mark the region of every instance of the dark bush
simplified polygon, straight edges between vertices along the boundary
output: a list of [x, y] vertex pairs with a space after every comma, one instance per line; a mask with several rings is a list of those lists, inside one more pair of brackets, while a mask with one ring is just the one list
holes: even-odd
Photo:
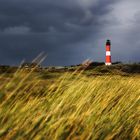
[[128, 73], [140, 73], [140, 64], [133, 64], [131, 65], [125, 65], [122, 67], [122, 71]]

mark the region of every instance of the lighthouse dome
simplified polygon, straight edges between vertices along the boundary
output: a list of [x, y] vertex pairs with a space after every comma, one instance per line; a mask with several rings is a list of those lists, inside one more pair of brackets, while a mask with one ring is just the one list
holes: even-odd
[[106, 45], [111, 45], [111, 41], [108, 39], [106, 43]]

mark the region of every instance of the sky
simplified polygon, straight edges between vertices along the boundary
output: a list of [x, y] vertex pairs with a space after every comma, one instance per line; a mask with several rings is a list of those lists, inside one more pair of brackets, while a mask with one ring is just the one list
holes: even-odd
[[112, 62], [118, 61], [127, 62], [140, 62], [140, 0], [0, 0], [0, 65], [16, 65], [20, 64], [23, 60], [27, 61], [31, 61], [36, 57], [43, 51], [47, 56], [43, 63], [45, 65], [55, 65], [59, 66], [68, 65], [80, 64], [87, 59], [94, 61], [104, 62], [105, 58], [105, 44], [107, 39], [110, 39], [112, 44]]

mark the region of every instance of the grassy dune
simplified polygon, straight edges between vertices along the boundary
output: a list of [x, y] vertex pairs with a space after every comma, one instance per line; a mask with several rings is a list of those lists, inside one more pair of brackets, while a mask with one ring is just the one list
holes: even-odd
[[65, 73], [61, 76], [57, 78], [51, 79], [43, 79], [39, 74], [35, 74], [31, 71], [26, 73], [24, 70], [18, 70], [14, 75], [9, 78], [5, 78], [5, 74], [0, 76], [0, 140], [28, 140], [32, 139], [39, 140], [70, 140], [68, 139], [77, 140], [140, 140], [140, 77], [139, 75], [131, 77], [113, 76], [101, 76], [93, 77], [95, 76], [87, 77], [76, 72], [72, 73]]

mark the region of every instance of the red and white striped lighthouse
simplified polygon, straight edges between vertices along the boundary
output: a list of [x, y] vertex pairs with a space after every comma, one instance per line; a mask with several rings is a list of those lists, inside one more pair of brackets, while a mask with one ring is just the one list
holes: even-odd
[[111, 58], [111, 41], [109, 40], [107, 40], [106, 45], [106, 60], [105, 65], [112, 65]]

